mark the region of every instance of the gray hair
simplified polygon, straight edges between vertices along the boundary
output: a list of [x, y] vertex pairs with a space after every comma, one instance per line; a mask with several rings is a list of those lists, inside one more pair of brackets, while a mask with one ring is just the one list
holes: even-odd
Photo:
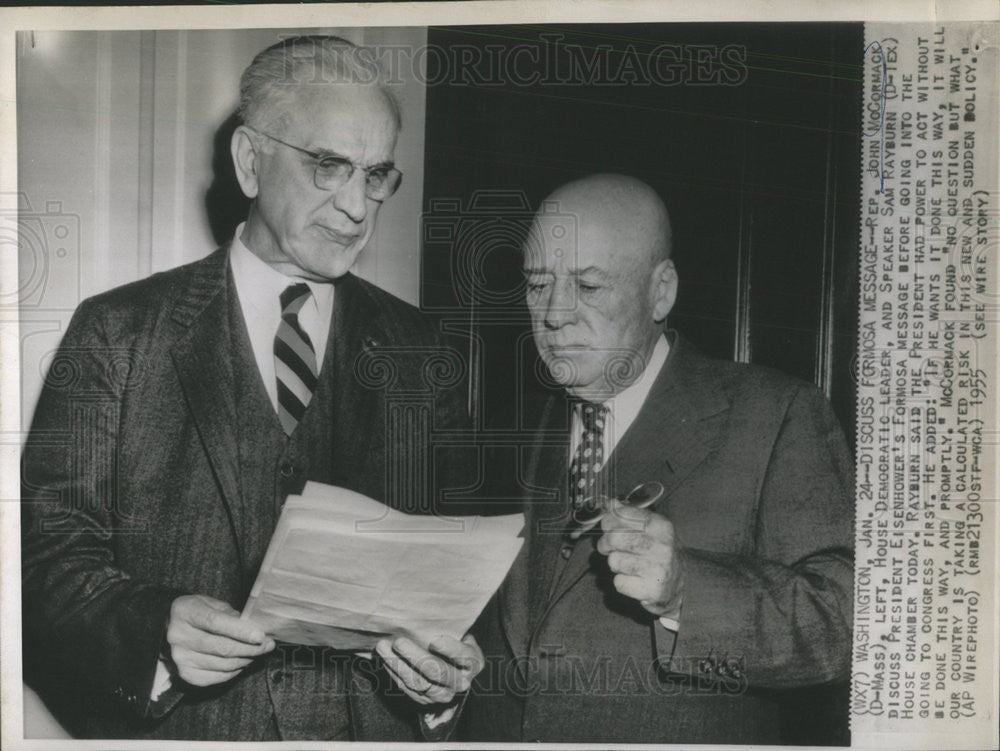
[[262, 130], [278, 129], [292, 106], [299, 87], [307, 85], [360, 84], [377, 86], [389, 105], [398, 131], [402, 123], [400, 104], [395, 95], [388, 87], [372, 50], [336, 36], [311, 35], [288, 38], [260, 52], [242, 74], [240, 84], [240, 100], [237, 114], [243, 123]]

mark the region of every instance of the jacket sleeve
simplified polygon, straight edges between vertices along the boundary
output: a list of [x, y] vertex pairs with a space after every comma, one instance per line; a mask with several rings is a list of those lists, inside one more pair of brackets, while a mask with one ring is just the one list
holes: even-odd
[[40, 664], [74, 678], [74, 690], [81, 694], [97, 692], [143, 716], [150, 712], [150, 691], [171, 602], [182, 592], [135, 579], [116, 565], [116, 537], [130, 533], [129, 499], [118, 498], [116, 486], [118, 426], [135, 352], [126, 344], [109, 342], [96, 305], [87, 301], [77, 310], [48, 372], [22, 457], [21, 531], [22, 535], [22, 613], [26, 664]]
[[853, 468], [843, 435], [827, 401], [812, 387], [799, 389], [790, 401], [772, 448], [758, 496], [752, 549], [742, 555], [684, 548], [680, 551], [683, 576], [683, 601], [677, 633], [654, 623], [654, 639], [661, 664], [671, 672], [763, 688], [791, 688], [849, 677], [853, 608]]

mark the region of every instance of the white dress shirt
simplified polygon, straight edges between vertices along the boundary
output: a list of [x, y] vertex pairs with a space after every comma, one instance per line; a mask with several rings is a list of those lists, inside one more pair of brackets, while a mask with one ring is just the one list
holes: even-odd
[[[603, 456], [609, 459], [620, 439], [627, 431], [638, 415], [669, 354], [669, 344], [665, 335], [661, 335], [656, 343], [645, 368], [637, 380], [621, 392], [601, 403], [608, 409], [603, 436]], [[570, 457], [574, 456], [577, 447], [582, 437], [583, 428], [579, 406], [573, 413], [571, 427]]]
[[[661, 335], [655, 345], [645, 369], [636, 381], [618, 394], [601, 403], [608, 409], [602, 440], [606, 465], [617, 445], [637, 417], [668, 356], [670, 347], [665, 335]], [[583, 428], [579, 405], [572, 414], [569, 457], [573, 457], [582, 438]], [[675, 632], [679, 630], [679, 612], [672, 617], [662, 616], [659, 620], [664, 627]]]
[[317, 373], [321, 371], [330, 329], [334, 298], [334, 286], [330, 283], [322, 283], [284, 275], [276, 270], [249, 250], [240, 239], [244, 224], [240, 224], [236, 230], [230, 252], [230, 264], [240, 305], [249, 336], [255, 360], [269, 398], [276, 413], [278, 409], [274, 354], [274, 340], [281, 318], [280, 294], [290, 285], [305, 282], [312, 293], [299, 312], [297, 321], [310, 339], [316, 354]]

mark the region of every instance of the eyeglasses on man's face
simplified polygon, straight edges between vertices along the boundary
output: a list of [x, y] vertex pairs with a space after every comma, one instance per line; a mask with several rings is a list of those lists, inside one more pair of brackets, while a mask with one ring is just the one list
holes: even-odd
[[350, 180], [356, 169], [361, 169], [365, 174], [365, 193], [368, 198], [381, 202], [393, 195], [401, 184], [402, 172], [390, 165], [376, 165], [367, 168], [361, 167], [345, 157], [323, 152], [313, 152], [285, 141], [255, 128], [249, 128], [255, 132], [282, 145], [307, 155], [315, 161], [314, 184], [318, 189], [330, 191], [336, 190]]

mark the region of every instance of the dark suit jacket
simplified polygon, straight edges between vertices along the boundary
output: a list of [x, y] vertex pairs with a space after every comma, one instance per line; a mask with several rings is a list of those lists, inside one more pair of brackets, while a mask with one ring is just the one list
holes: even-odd
[[779, 743], [777, 690], [829, 682], [849, 676], [852, 615], [853, 474], [844, 438], [825, 399], [811, 386], [770, 370], [710, 360], [678, 337], [636, 421], [618, 443], [608, 466], [612, 488], [623, 494], [642, 481], [660, 480], [667, 492], [653, 509], [672, 520], [682, 548], [683, 607], [676, 637], [635, 602], [615, 592], [605, 558], [594, 550], [596, 537], [581, 540], [564, 563], [561, 554], [571, 404], [564, 398], [550, 398], [535, 410], [524, 409], [531, 439], [518, 483], [529, 490], [526, 545], [495, 600], [476, 626], [488, 662], [465, 706], [461, 731], [465, 739], [556, 742]]
[[[390, 483], [393, 465], [413, 459], [426, 472], [431, 451], [426, 431], [421, 445], [410, 445], [399, 423], [391, 425], [395, 439], [386, 438], [395, 405], [428, 411], [428, 430], [445, 431], [465, 423], [465, 406], [455, 354], [418, 310], [350, 274], [337, 281], [331, 335], [320, 386], [333, 396], [333, 409], [311, 421], [331, 455], [303, 477], [263, 449], [277, 423], [256, 372], [228, 268], [226, 247], [207, 258], [86, 300], [74, 316], [48, 374], [22, 460], [23, 602], [25, 674], [78, 734], [101, 737], [150, 737], [251, 740], [274, 737], [273, 711], [300, 729], [323, 713], [320, 696], [271, 705], [275, 689], [259, 663], [226, 685], [169, 696], [151, 707], [148, 699], [171, 602], [183, 593], [207, 594], [242, 608], [269, 539], [277, 511], [265, 512], [278, 480], [292, 493], [310, 478], [331, 482], [395, 503], [403, 496]], [[371, 689], [371, 665], [363, 669], [366, 691], [350, 690], [350, 714], [356, 737], [405, 739], [417, 724], [383, 712], [381, 688]], [[315, 674], [318, 686], [324, 669], [309, 652], [284, 656], [292, 678]], [[278, 452], [285, 439], [278, 429]]]

